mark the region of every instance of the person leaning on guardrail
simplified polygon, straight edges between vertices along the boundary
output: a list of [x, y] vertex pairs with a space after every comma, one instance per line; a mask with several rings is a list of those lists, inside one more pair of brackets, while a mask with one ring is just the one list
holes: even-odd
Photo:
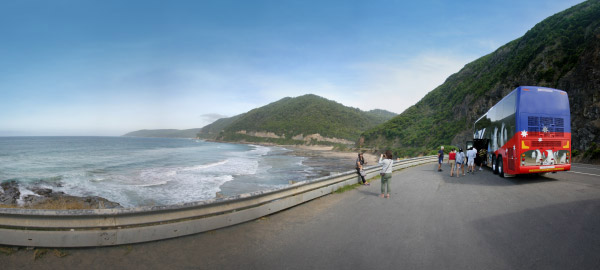
[[363, 168], [363, 166], [367, 163], [364, 159], [363, 153], [359, 153], [356, 162], [356, 167], [357, 173], [361, 179], [362, 181], [362, 185], [371, 185], [366, 181], [365, 176], [366, 174]]
[[[380, 163], [382, 165], [382, 169], [380, 173], [381, 177], [381, 193], [380, 197], [383, 198], [385, 197], [388, 198], [390, 197], [390, 184], [392, 177], [393, 158], [390, 150], [386, 150], [385, 154], [381, 154], [379, 161], [379, 165]], [[387, 195], [385, 195], [386, 191], [386, 187], [387, 189]], [[385, 155], [385, 160], [384, 158]]]

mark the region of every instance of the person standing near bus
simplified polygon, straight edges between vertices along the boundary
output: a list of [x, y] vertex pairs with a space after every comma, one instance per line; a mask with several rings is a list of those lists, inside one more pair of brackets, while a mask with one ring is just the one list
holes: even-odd
[[438, 171], [442, 171], [441, 166], [442, 162], [443, 164], [444, 152], [444, 146], [441, 146], [441, 148], [438, 152]]
[[474, 162], [477, 155], [477, 151], [474, 147], [467, 151], [468, 167], [468, 172], [470, 173], [474, 173], [475, 169], [475, 167]]
[[479, 171], [482, 171], [482, 166], [484, 163], [486, 159], [487, 154], [487, 150], [485, 149], [480, 149], [478, 154], [480, 158], [480, 162]]
[[456, 153], [456, 173], [458, 178], [460, 174], [460, 169], [462, 168], [463, 175], [465, 175], [464, 170], [465, 157], [463, 152], [462, 148], [460, 148], [458, 153]]
[[453, 176], [454, 169], [455, 169], [456, 153], [455, 149], [452, 149], [449, 153], [449, 158], [448, 162], [451, 168], [451, 172], [450, 175]]

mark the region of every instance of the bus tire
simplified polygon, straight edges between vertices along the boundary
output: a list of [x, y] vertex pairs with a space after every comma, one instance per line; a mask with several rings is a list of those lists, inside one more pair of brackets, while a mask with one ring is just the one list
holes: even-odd
[[503, 160], [501, 156], [499, 156], [498, 159], [498, 173], [500, 177], [504, 177], [503, 162]]
[[492, 169], [494, 174], [498, 174], [496, 158], [495, 156], [492, 156]]

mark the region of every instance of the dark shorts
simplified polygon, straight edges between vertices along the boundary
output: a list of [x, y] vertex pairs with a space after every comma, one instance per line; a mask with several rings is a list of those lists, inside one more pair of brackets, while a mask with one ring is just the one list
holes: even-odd
[[440, 165], [443, 161], [443, 158], [439, 158], [438, 162], [439, 162]]

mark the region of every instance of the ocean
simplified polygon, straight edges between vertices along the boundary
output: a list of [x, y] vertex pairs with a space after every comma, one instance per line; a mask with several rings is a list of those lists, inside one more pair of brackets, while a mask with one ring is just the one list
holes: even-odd
[[72, 196], [99, 196], [127, 207], [162, 205], [168, 205], [212, 199], [218, 191], [227, 196], [262, 190], [268, 190], [287, 186], [290, 180], [301, 181], [321, 176], [322, 172], [302, 163], [307, 158], [293, 155], [290, 150], [280, 147], [271, 147], [254, 145], [219, 143], [187, 139], [120, 137], [0, 137], [0, 182], [13, 180], [18, 182], [22, 197], [35, 194], [30, 190], [35, 187], [50, 188], [55, 192], [60, 191]]

